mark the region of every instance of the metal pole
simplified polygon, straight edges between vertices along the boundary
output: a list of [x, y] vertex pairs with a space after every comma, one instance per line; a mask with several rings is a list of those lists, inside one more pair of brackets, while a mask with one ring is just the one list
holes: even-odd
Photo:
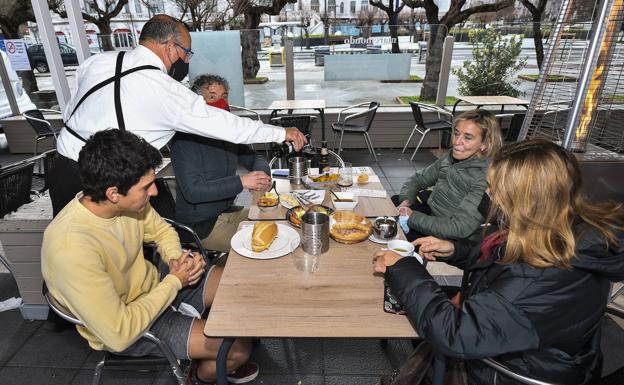
[[82, 64], [91, 55], [90, 51], [81, 9], [78, 0], [64, 0], [66, 11], [71, 33], [72, 34], [79, 64]]
[[580, 77], [570, 115], [567, 124], [562, 145], [567, 150], [571, 150], [576, 131], [577, 124], [578, 124], [592, 78], [599, 57], [600, 47], [604, 34], [608, 19], [607, 15], [612, 5], [612, 0], [603, 0], [601, 4], [600, 15], [596, 18], [585, 61]]
[[13, 116], [20, 115], [20, 112], [11, 83], [5, 63], [4, 59], [6, 56], [8, 64], [8, 58], [3, 51], [0, 55], [2, 56], [0, 62], [0, 76], [11, 111]]
[[56, 38], [51, 18], [51, 13], [46, 0], [31, 0], [44, 49], [45, 54], [49, 67], [60, 108], [64, 110], [67, 102], [71, 96], [60, 53], [59, 47]]
[[454, 36], [446, 36], [443, 47], [443, 51], [441, 65], [437, 92], [436, 99], [436, 105], [444, 108], [446, 98], [449, 78], [451, 66], [454, 43]]
[[289, 38], [285, 42], [284, 55], [285, 53], [286, 79], [286, 86], [287, 100], [295, 100], [294, 75], [294, 56], [293, 49], [294, 41]]
[[555, 58], [555, 53], [560, 44], [561, 36], [561, 30], [565, 21], [568, 20], [573, 8], [573, 0], [563, 0], [558, 18], [554, 25], [548, 40], [547, 50], [544, 57], [542, 68], [530, 101], [529, 107], [522, 126], [518, 136], [518, 141], [525, 140], [534, 115], [537, 109], [540, 108], [539, 104], [543, 98], [547, 83], [547, 69], [551, 68]]

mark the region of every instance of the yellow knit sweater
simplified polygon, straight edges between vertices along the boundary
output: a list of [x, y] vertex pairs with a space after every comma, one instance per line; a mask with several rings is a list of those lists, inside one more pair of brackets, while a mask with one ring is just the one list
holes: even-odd
[[164, 261], [180, 258], [181, 246], [176, 232], [148, 205], [142, 213], [125, 215], [107, 219], [96, 216], [79, 202], [80, 192], [48, 226], [44, 234], [41, 259], [43, 276], [53, 298], [85, 324], [88, 328], [78, 327], [78, 331], [95, 350], [122, 351], [134, 343], [162, 312], [171, 304], [181, 287], [181, 281], [170, 273], [160, 282], [157, 270], [154, 265], [144, 259], [142, 242], [155, 242]]

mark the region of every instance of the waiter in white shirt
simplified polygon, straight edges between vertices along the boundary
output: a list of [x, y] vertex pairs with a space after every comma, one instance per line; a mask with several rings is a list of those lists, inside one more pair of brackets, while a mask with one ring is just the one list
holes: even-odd
[[78, 68], [76, 76], [77, 85], [75, 93], [64, 110], [65, 127], [59, 133], [57, 147], [58, 153], [50, 172], [50, 191], [54, 216], [82, 189], [79, 177], [77, 161], [81, 149], [87, 139], [95, 132], [113, 127], [129, 130], [145, 139], [156, 148], [164, 147], [177, 131], [184, 132], [237, 143], [258, 143], [291, 141], [298, 150], [307, 142], [305, 136], [295, 128], [283, 128], [236, 116], [226, 111], [208, 106], [202, 97], [179, 83], [188, 73], [188, 63], [192, 55], [190, 33], [183, 23], [167, 15], [156, 15], [144, 25], [138, 45], [133, 51], [98, 54], [89, 58]]

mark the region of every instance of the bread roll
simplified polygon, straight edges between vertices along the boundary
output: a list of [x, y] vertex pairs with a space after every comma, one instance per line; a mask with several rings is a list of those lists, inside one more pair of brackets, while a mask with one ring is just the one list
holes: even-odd
[[364, 184], [368, 183], [369, 179], [369, 178], [368, 174], [360, 174], [357, 179], [358, 184]]
[[255, 252], [261, 252], [269, 248], [271, 244], [278, 235], [278, 229], [277, 225], [273, 222], [267, 221], [262, 222], [256, 222], [253, 229], [252, 234], [252, 250]]

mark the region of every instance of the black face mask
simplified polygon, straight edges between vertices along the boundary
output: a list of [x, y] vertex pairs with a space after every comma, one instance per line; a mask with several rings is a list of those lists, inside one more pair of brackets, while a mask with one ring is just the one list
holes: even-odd
[[171, 66], [167, 74], [177, 81], [181, 81], [188, 75], [189, 71], [189, 63], [186, 63], [183, 59], [179, 57]]

